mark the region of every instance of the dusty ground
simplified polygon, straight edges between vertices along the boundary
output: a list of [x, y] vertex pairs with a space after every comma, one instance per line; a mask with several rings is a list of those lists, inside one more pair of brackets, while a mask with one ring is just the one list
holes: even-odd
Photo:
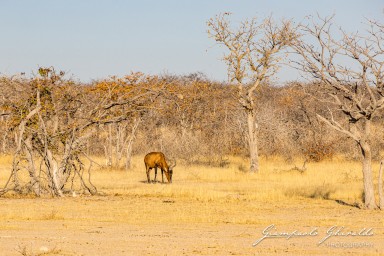
[[[384, 212], [361, 210], [351, 205], [359, 200], [361, 179], [358, 165], [331, 165], [327, 163], [320, 166], [312, 165], [306, 174], [284, 171], [287, 167], [276, 164], [266, 167], [261, 174], [251, 176], [239, 173], [236, 168], [220, 169], [197, 167], [179, 167], [172, 185], [144, 183], [145, 174], [142, 168], [132, 172], [98, 170], [94, 175], [94, 183], [106, 196], [83, 196], [60, 198], [18, 198], [7, 196], [0, 198], [0, 255], [284, 255], [384, 255]], [[287, 238], [268, 238], [253, 246], [256, 241], [263, 237], [262, 231], [273, 223], [276, 229], [271, 230], [270, 234], [283, 233], [291, 234], [295, 231], [304, 236]], [[344, 227], [343, 233], [366, 231], [359, 236], [331, 237], [322, 244], [318, 245], [332, 226]], [[333, 176], [324, 175], [318, 170], [327, 171], [327, 168], [335, 169]], [[314, 230], [313, 236], [304, 235]], [[348, 204], [337, 203], [340, 199]]]
[[[188, 200], [173, 201], [160, 198], [142, 198], [108, 197], [93, 198], [37, 199], [0, 199], [0, 213], [2, 217], [0, 229], [0, 247], [1, 255], [22, 255], [23, 251], [28, 255], [38, 255], [48, 249], [47, 255], [252, 255], [279, 255], [283, 254], [308, 255], [344, 254], [359, 255], [384, 255], [384, 246], [383, 212], [375, 211], [364, 211], [348, 206], [342, 206], [333, 201], [322, 202], [318, 200], [298, 201], [288, 206], [284, 204], [262, 205], [258, 203], [234, 201], [229, 206], [220, 202], [203, 202]], [[308, 232], [317, 227], [319, 235], [311, 237], [295, 237], [288, 240], [283, 238], [266, 239], [255, 247], [252, 246], [254, 242], [262, 237], [262, 230], [273, 223], [279, 232]], [[359, 231], [363, 228], [373, 228], [373, 236], [359, 237], [332, 237], [319, 247], [317, 243], [326, 236], [328, 229], [333, 225], [344, 226], [346, 231]], [[196, 223], [189, 223], [191, 219], [196, 219]], [[15, 216], [14, 212], [20, 212], [20, 216]], [[210, 223], [210, 215], [215, 215]], [[152, 213], [153, 209], [161, 209]], [[310, 203], [309, 207], [302, 206]], [[240, 218], [244, 223], [239, 224]], [[209, 220], [202, 223], [202, 219]], [[7, 215], [12, 216], [8, 220]]]

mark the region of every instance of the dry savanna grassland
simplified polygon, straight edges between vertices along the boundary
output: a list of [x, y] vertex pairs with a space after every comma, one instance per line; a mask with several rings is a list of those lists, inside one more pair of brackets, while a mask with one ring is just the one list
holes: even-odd
[[[384, 223], [383, 212], [358, 209], [362, 196], [362, 175], [359, 163], [335, 158], [331, 161], [308, 163], [306, 171], [301, 173], [293, 167], [303, 165], [301, 160], [288, 163], [278, 158], [262, 158], [259, 175], [244, 172], [248, 163], [243, 159], [231, 157], [229, 166], [221, 168], [194, 165], [188, 166], [180, 163], [174, 168], [173, 184], [147, 184], [142, 155], [133, 158], [133, 168], [129, 171], [104, 168], [94, 169], [91, 178], [101, 195], [95, 196], [74, 195], [61, 198], [36, 198], [7, 194], [0, 198], [0, 255], [284, 255], [384, 255]], [[1, 183], [5, 183], [8, 177], [12, 159], [3, 155], [1, 159], [0, 171]], [[282, 236], [261, 239], [268, 234]], [[374, 165], [376, 175], [378, 166]]]

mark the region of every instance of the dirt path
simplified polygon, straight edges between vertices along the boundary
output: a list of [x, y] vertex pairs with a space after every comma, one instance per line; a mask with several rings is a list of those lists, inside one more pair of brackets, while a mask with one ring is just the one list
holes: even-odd
[[[24, 248], [32, 255], [42, 253], [44, 248], [51, 252], [49, 255], [187, 255], [308, 255], [333, 255], [337, 254], [382, 255], [383, 251], [383, 240], [377, 237], [363, 240], [353, 239], [338, 239], [321, 246], [316, 246], [320, 236], [315, 238], [293, 238], [289, 240], [282, 239], [274, 241], [267, 239], [254, 248], [252, 244], [261, 237], [256, 228], [242, 225], [218, 225], [214, 226], [200, 225], [182, 225], [178, 226], [156, 225], [120, 225], [100, 222], [89, 225], [78, 223], [77, 227], [71, 226], [75, 223], [68, 224], [64, 222], [46, 222], [14, 222], [8, 224], [20, 227], [27, 225], [27, 229], [12, 230], [11, 226], [8, 230], [0, 230], [0, 249], [3, 255], [21, 255], [20, 251]], [[367, 242], [366, 246], [359, 248], [350, 246], [358, 246], [358, 242]]]

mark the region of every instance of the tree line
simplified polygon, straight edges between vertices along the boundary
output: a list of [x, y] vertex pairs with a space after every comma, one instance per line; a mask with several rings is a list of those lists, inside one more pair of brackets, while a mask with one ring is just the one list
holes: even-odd
[[[1, 78], [1, 153], [14, 155], [13, 169], [17, 186], [17, 172], [27, 170], [32, 180], [28, 189], [33, 189], [37, 173], [43, 173], [52, 179], [58, 175], [57, 179], [62, 180], [57, 186], [62, 187], [72, 175], [77, 176], [85, 166], [82, 159], [97, 155], [105, 158], [105, 166], [126, 169], [131, 169], [130, 159], [133, 154], [143, 154], [157, 149], [188, 164], [203, 164], [221, 166], [228, 164], [226, 157], [231, 155], [249, 157], [248, 145], [247, 118], [237, 99], [237, 85], [212, 81], [199, 73], [186, 76], [152, 76], [139, 73], [133, 73], [124, 77], [113, 77], [85, 84], [65, 78], [64, 72], [56, 72], [54, 68], [41, 68], [36, 76], [29, 78], [19, 75]], [[352, 141], [345, 141], [346, 136], [341, 135], [317, 118], [317, 113], [327, 113], [329, 105], [313, 99], [307, 90], [317, 91], [317, 84], [288, 83], [277, 87], [266, 83], [257, 90], [256, 104], [259, 145], [259, 155], [267, 157], [274, 156], [281, 156], [289, 162], [298, 157], [310, 161], [319, 161], [341, 154], [350, 159], [358, 159], [359, 155], [357, 151], [351, 151], [354, 147]], [[383, 133], [383, 119], [379, 117], [374, 119], [372, 136], [380, 137]], [[373, 156], [378, 159], [383, 140], [373, 140]], [[39, 165], [42, 170], [36, 170], [36, 161], [42, 161]], [[52, 181], [51, 187], [60, 192]]]
[[[191, 164], [198, 162], [215, 165], [229, 155], [248, 157], [247, 126], [247, 119], [237, 99], [237, 87], [233, 84], [211, 81], [201, 73], [184, 76], [151, 76], [140, 73], [134, 73], [122, 78], [115, 77], [84, 84], [65, 78], [63, 72], [61, 77], [43, 77], [39, 74], [32, 78], [27, 78], [18, 75], [1, 78], [1, 154], [12, 154], [18, 146], [18, 142], [27, 132], [37, 136], [39, 132], [51, 136], [47, 142], [62, 144], [76, 132], [83, 140], [78, 146], [88, 155], [105, 156], [105, 165], [129, 169], [129, 157], [133, 154], [142, 154], [152, 149], [162, 150]], [[308, 94], [308, 90], [316, 91], [316, 84], [306, 84], [291, 82], [276, 87], [267, 83], [257, 90], [256, 105], [260, 156], [281, 156], [289, 162], [296, 157], [307, 158], [311, 161], [318, 161], [341, 154], [350, 159], [358, 159], [358, 152], [349, 151], [353, 143], [345, 143], [345, 138], [316, 117], [317, 113], [326, 113], [330, 106], [323, 102], [314, 100], [312, 95]], [[382, 118], [380, 116], [374, 119], [372, 136], [380, 137], [382, 133]], [[374, 155], [377, 159], [383, 142], [379, 140], [374, 140]], [[53, 68], [49, 68], [52, 76], [56, 76]], [[38, 145], [45, 145], [42, 136]], [[45, 126], [43, 131], [38, 130], [40, 125]], [[25, 125], [21, 135], [20, 125]]]

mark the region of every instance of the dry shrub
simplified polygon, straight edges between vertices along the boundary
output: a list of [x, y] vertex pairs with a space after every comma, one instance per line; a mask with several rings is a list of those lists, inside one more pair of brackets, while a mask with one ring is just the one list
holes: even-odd
[[330, 159], [335, 156], [336, 152], [335, 144], [333, 143], [318, 143], [320, 144], [315, 144], [305, 145], [304, 150], [304, 155], [307, 159], [311, 161], [318, 162], [326, 159]]
[[320, 199], [330, 199], [331, 194], [335, 194], [336, 190], [335, 186], [331, 184], [326, 184], [324, 183], [323, 185], [304, 188], [303, 187], [297, 188], [291, 188], [286, 190], [285, 195], [289, 197], [297, 197], [297, 196], [309, 198]]

